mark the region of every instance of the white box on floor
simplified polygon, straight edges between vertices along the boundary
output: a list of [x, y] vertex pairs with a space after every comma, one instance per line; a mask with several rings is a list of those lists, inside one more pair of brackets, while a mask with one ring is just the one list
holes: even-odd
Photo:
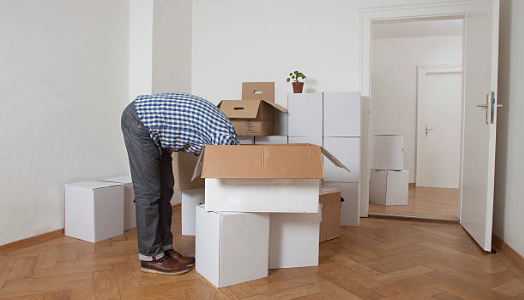
[[341, 190], [341, 197], [345, 200], [341, 204], [341, 213], [340, 224], [344, 226], [358, 226], [360, 218], [360, 202], [359, 189], [360, 183], [331, 182], [324, 181], [324, 185], [327, 186], [335, 187]]
[[255, 137], [255, 144], [259, 145], [268, 144], [287, 144], [288, 142], [288, 137], [284, 135], [273, 135], [269, 136], [259, 136]]
[[119, 177], [108, 178], [101, 181], [120, 183], [124, 186], [124, 230], [128, 230], [136, 227], [136, 214], [134, 198], [134, 191], [132, 181], [129, 176], [117, 176]]
[[254, 144], [254, 137], [238, 136], [237, 139], [241, 145], [249, 145]]
[[289, 268], [314, 266], [318, 266], [319, 246], [320, 213], [307, 213], [303, 214], [297, 213], [271, 213], [270, 222], [269, 262], [269, 269]]
[[322, 136], [316, 137], [295, 137], [289, 136], [288, 138], [288, 142], [289, 144], [298, 143], [307, 143], [323, 147], [323, 140]]
[[361, 132], [360, 126], [361, 122], [361, 98], [359, 92], [324, 92], [324, 137], [361, 137]]
[[119, 235], [123, 234], [124, 230], [124, 188], [122, 184], [113, 182], [95, 181], [82, 182], [67, 184], [65, 186], [65, 235], [94, 243], [103, 240]]
[[370, 175], [370, 202], [375, 204], [388, 206], [399, 205], [408, 205], [409, 174], [409, 171], [405, 170], [398, 171], [396, 170], [382, 170], [372, 169]]
[[373, 169], [382, 169], [403, 170], [403, 135], [375, 135], [373, 138], [374, 160]]
[[182, 231], [182, 235], [194, 236], [196, 232], [196, 226], [195, 215], [196, 207], [201, 204], [205, 203], [205, 189], [192, 189], [190, 190], [181, 190], [181, 217]]
[[351, 138], [343, 137], [324, 137], [324, 148], [336, 157], [346, 166], [352, 171], [350, 173], [333, 165], [324, 156], [324, 173], [325, 171], [324, 181], [347, 182], [360, 182], [360, 138], [356, 137]]
[[195, 245], [196, 263], [196, 271], [217, 287], [223, 287], [265, 277], [268, 275], [269, 240], [269, 230], [270, 218], [268, 213], [251, 213], [207, 212], [201, 204], [196, 209], [196, 241]]
[[288, 94], [288, 136], [316, 136], [314, 137], [322, 136], [323, 120], [323, 97], [322, 93], [294, 93], [292, 94]]

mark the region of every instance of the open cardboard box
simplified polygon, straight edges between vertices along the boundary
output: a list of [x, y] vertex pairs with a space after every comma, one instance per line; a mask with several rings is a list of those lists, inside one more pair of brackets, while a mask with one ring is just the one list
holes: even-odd
[[267, 212], [312, 213], [318, 213], [319, 189], [319, 180], [324, 177], [322, 162], [322, 154], [339, 167], [349, 170], [327, 151], [319, 146], [308, 144], [284, 144], [280, 145], [241, 145], [223, 146], [211, 145], [205, 146], [194, 173], [193, 178], [200, 176], [206, 180], [205, 196], [206, 202], [205, 211]]
[[204, 188], [205, 184], [204, 179], [200, 178], [192, 178], [192, 175], [199, 158], [192, 153], [178, 151], [172, 153], [172, 164], [174, 180], [174, 190], [184, 190], [199, 189]]

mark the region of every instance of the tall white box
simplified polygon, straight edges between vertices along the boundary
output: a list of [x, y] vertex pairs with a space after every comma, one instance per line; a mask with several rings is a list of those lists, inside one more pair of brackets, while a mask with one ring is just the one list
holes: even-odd
[[237, 139], [241, 145], [249, 145], [254, 144], [254, 137], [238, 136]]
[[119, 177], [108, 178], [101, 181], [103, 181], [119, 183], [123, 185], [124, 189], [124, 230], [128, 230], [136, 227], [136, 212], [134, 198], [134, 191], [132, 181], [130, 176], [117, 176]]
[[295, 137], [289, 136], [288, 138], [288, 142], [289, 144], [298, 143], [307, 143], [320, 146], [323, 147], [323, 138], [321, 137]]
[[93, 243], [123, 234], [124, 230], [124, 187], [119, 183], [99, 181], [89, 181], [85, 182], [65, 184], [65, 235]]
[[306, 214], [292, 213], [272, 213], [270, 217], [270, 231], [269, 254], [269, 269], [290, 268], [299, 267], [318, 266], [319, 246], [320, 213], [310, 213]]
[[308, 136], [321, 137], [323, 132], [323, 97], [322, 93], [295, 93], [291, 94], [288, 94], [288, 136]]
[[373, 137], [374, 159], [374, 169], [382, 169], [403, 170], [403, 135], [376, 135]]
[[261, 278], [268, 276], [269, 238], [269, 232], [270, 218], [269, 214], [257, 213], [207, 212], [201, 204], [196, 209], [196, 241], [195, 245], [196, 263], [196, 271], [217, 287], [223, 287]]
[[361, 137], [361, 132], [360, 126], [361, 122], [361, 98], [359, 92], [324, 92], [324, 128], [323, 133], [324, 137]]
[[255, 144], [261, 145], [266, 144], [287, 144], [288, 142], [288, 137], [284, 135], [273, 135], [269, 136], [259, 136], [255, 137]]
[[358, 226], [360, 218], [360, 210], [359, 183], [332, 182], [325, 181], [324, 184], [326, 186], [330, 186], [335, 187], [341, 190], [341, 197], [345, 200], [341, 204], [341, 213], [340, 224], [344, 226]]
[[372, 169], [370, 175], [370, 194], [369, 198], [371, 203], [388, 206], [399, 205], [408, 205], [409, 176], [409, 171], [405, 170], [398, 171], [396, 170], [382, 170]]
[[189, 190], [181, 190], [181, 215], [182, 235], [194, 236], [196, 232], [196, 217], [195, 212], [198, 205], [205, 203], [205, 189], [191, 189]]
[[324, 170], [325, 172], [324, 181], [347, 182], [360, 182], [360, 138], [356, 137], [324, 137], [324, 148], [340, 160], [339, 161], [350, 169], [350, 173], [331, 164], [328, 159], [324, 156]]

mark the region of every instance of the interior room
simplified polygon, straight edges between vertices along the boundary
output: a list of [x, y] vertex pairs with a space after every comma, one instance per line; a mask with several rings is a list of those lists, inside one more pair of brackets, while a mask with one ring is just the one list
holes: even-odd
[[0, 300], [98, 299], [315, 299], [390, 300], [397, 299], [524, 300], [523, 178], [522, 129], [524, 62], [524, 0], [336, 0], [320, 1], [104, 0], [4, 0], [0, 2], [0, 121], [2, 146], [0, 180]]

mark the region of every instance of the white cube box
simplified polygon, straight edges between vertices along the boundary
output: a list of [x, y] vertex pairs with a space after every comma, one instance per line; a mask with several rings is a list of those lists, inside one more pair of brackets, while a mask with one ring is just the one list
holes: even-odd
[[357, 183], [360, 182], [360, 138], [356, 137], [351, 138], [337, 137], [324, 137], [324, 148], [337, 158], [346, 166], [350, 169], [350, 172], [335, 166], [325, 157], [323, 162], [325, 175], [324, 177], [324, 181], [346, 182], [353, 182]]
[[318, 195], [319, 179], [251, 179], [247, 178], [235, 179], [206, 178], [205, 198], [206, 200], [205, 207], [206, 211], [239, 212], [277, 212], [300, 213], [318, 213]]
[[288, 138], [288, 142], [289, 144], [298, 143], [307, 143], [320, 146], [323, 147], [323, 139], [321, 136], [317, 137], [295, 137], [289, 136]]
[[323, 132], [325, 137], [360, 137], [361, 116], [361, 98], [359, 92], [326, 92], [324, 95], [324, 117]]
[[400, 205], [408, 205], [409, 176], [409, 171], [405, 170], [398, 171], [396, 170], [384, 170], [372, 169], [370, 175], [370, 190], [369, 198], [371, 203], [387, 206]]
[[223, 287], [265, 277], [268, 275], [269, 240], [269, 230], [270, 218], [269, 214], [257, 213], [207, 212], [201, 204], [196, 209], [196, 241], [195, 245], [196, 263], [196, 271], [217, 287]]
[[373, 169], [380, 169], [403, 170], [403, 135], [375, 135], [373, 138], [374, 160]]
[[128, 230], [136, 227], [136, 212], [134, 198], [134, 191], [132, 181], [129, 176], [117, 176], [119, 177], [108, 178], [101, 181], [120, 183], [124, 186], [124, 230]]
[[324, 185], [327, 186], [335, 187], [341, 190], [341, 197], [345, 200], [341, 204], [341, 213], [340, 224], [344, 226], [358, 226], [360, 218], [360, 208], [359, 183], [332, 182], [324, 181]]
[[288, 136], [308, 136], [321, 137], [323, 130], [323, 97], [322, 93], [295, 93], [291, 94], [288, 94]]
[[319, 246], [320, 213], [310, 213], [306, 214], [292, 213], [272, 213], [270, 219], [269, 265], [269, 269], [289, 268], [314, 266], [318, 266]]
[[259, 136], [255, 137], [255, 144], [261, 145], [266, 144], [287, 144], [288, 142], [288, 137], [284, 135], [273, 135], [269, 136]]
[[205, 203], [205, 189], [191, 189], [189, 190], [181, 190], [181, 215], [182, 235], [186, 235], [193, 236], [196, 234], [196, 226], [195, 215], [196, 207], [201, 204]]
[[85, 182], [65, 184], [65, 235], [93, 243], [123, 234], [124, 230], [124, 187], [119, 183], [99, 181], [89, 181]]
[[237, 139], [241, 145], [249, 145], [254, 144], [254, 137], [238, 136]]

